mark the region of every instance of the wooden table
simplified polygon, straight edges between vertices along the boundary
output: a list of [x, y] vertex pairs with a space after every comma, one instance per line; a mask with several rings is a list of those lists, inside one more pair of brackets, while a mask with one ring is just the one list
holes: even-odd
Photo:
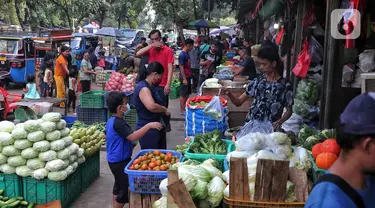
[[64, 102], [65, 106], [64, 114], [66, 117], [68, 109], [68, 108], [67, 104], [68, 100], [67, 98], [42, 98], [38, 99], [23, 99], [13, 104], [19, 105], [17, 106], [29, 107], [35, 104], [36, 103], [46, 102], [51, 103], [54, 105], [58, 105], [62, 102]]
[[163, 196], [160, 194], [141, 194], [130, 192], [129, 208], [148, 208], [152, 207], [153, 203], [161, 198]]

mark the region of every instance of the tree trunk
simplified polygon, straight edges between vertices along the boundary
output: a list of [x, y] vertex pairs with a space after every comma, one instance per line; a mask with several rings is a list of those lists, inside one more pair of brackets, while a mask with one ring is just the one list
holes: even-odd
[[118, 18], [118, 29], [122, 28], [121, 27], [121, 13]]
[[106, 12], [104, 9], [102, 12], [101, 10], [99, 22], [99, 26], [102, 27], [105, 17]]
[[196, 20], [199, 19], [197, 10], [196, 6], [197, 8], [197, 4], [196, 0], [193, 0], [194, 15], [194, 16]]
[[16, 10], [16, 14], [18, 19], [18, 21], [23, 31], [25, 31], [24, 22], [22, 21], [24, 21], [22, 17], [21, 16], [19, 6], [19, 2], [18, 0], [14, 0], [14, 5]]
[[185, 40], [183, 32], [183, 28], [182, 24], [176, 24], [177, 26], [177, 30], [182, 42], [182, 45], [185, 45]]

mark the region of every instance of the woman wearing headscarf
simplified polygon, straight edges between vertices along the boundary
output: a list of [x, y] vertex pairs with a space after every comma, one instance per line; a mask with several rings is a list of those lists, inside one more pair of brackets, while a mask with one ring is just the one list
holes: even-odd
[[47, 96], [45, 95], [44, 94], [44, 86], [45, 84], [43, 80], [45, 75], [44, 74], [46, 69], [48, 65], [53, 64], [54, 58], [54, 54], [52, 52], [48, 51], [45, 55], [41, 63], [38, 74], [39, 81], [39, 85], [40, 93], [42, 97]]

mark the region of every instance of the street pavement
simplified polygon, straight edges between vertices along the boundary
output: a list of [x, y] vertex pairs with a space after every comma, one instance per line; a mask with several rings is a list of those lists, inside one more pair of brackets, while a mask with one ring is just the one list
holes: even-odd
[[[102, 149], [100, 153], [100, 177], [90, 186], [88, 190], [83, 193], [74, 203], [71, 208], [112, 208], [112, 190], [114, 182], [114, 178], [108, 166], [105, 149]], [[179, 116], [179, 98], [174, 100], [170, 100], [169, 106], [169, 110], [171, 113], [171, 125], [172, 131], [167, 134], [167, 149], [174, 149], [178, 145], [184, 143], [184, 117]], [[7, 91], [10, 93], [19, 94], [23, 94], [22, 87], [15, 85], [10, 85]], [[140, 149], [138, 144], [133, 151], [134, 156]], [[54, 111], [63, 113], [63, 109], [58, 108], [54, 106]], [[100, 89], [98, 86], [94, 85], [93, 84], [92, 89]], [[14, 118], [11, 114], [8, 119]], [[76, 102], [79, 103], [79, 95]], [[128, 207], [127, 205], [124, 207]]]

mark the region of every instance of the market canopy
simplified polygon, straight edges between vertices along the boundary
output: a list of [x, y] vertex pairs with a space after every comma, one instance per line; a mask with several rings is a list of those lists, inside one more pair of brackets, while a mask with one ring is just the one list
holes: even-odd
[[121, 36], [121, 32], [116, 28], [110, 27], [105, 27], [100, 29], [95, 33], [96, 35], [107, 36], [117, 37]]
[[92, 29], [97, 28], [97, 27], [91, 24], [88, 24], [82, 27], [83, 28], [88, 29]]
[[213, 22], [207, 20], [201, 19], [200, 20], [196, 20], [191, 22], [184, 26], [185, 29], [190, 29], [195, 30], [193, 29], [210, 28], [219, 28], [221, 27], [217, 24]]
[[225, 32], [230, 30], [231, 28], [224, 26], [220, 26], [220, 28], [213, 29], [210, 33], [210, 35], [214, 35], [219, 34], [222, 32]]

